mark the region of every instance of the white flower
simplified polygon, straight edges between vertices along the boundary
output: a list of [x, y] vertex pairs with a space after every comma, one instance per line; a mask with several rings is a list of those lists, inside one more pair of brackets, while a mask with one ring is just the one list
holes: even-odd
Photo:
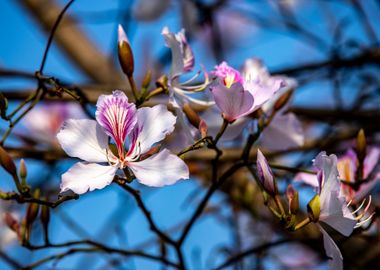
[[[166, 135], [173, 131], [176, 119], [163, 105], [157, 105], [151, 108], [147, 107], [136, 109], [134, 104], [130, 103], [123, 92], [117, 90], [111, 95], [104, 95], [100, 96], [97, 103], [96, 120], [68, 120], [57, 135], [60, 144], [68, 155], [79, 158], [85, 161], [77, 163], [62, 175], [61, 192], [71, 190], [78, 194], [82, 194], [90, 190], [103, 188], [111, 183], [118, 169], [130, 169], [140, 183], [150, 186], [161, 186], [173, 184], [180, 179], [189, 179], [189, 173], [187, 165], [178, 157], [165, 149], [151, 156], [149, 152], [154, 144], [164, 139]], [[113, 153], [108, 145], [109, 136], [116, 145], [117, 153]], [[128, 151], [124, 148], [129, 145]], [[102, 165], [97, 163], [106, 163]]]

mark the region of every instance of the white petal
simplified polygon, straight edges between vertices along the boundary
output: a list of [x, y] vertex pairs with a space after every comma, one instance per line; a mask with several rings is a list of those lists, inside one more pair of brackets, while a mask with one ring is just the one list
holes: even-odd
[[304, 145], [304, 134], [301, 123], [293, 113], [289, 113], [282, 115], [276, 115], [270, 124], [270, 125], [265, 128], [261, 136], [261, 141], [263, 146], [271, 150], [285, 150], [294, 147], [298, 147]]
[[167, 110], [166, 106], [162, 105], [157, 105], [151, 108], [149, 107], [144, 107], [137, 110], [137, 123], [136, 127], [139, 131], [136, 142], [139, 147], [137, 148], [141, 154], [145, 153], [151, 148], [153, 144], [162, 140], [169, 134], [174, 131], [174, 126], [176, 122], [176, 117], [172, 113]]
[[114, 177], [117, 170], [117, 166], [104, 166], [94, 163], [90, 163], [78, 162], [73, 166], [65, 173], [62, 176], [61, 186], [60, 187], [62, 192], [69, 190], [71, 190], [77, 194], [82, 194], [88, 191], [92, 191], [95, 189], [101, 189], [110, 184]]
[[294, 178], [294, 181], [299, 181], [314, 188], [316, 191], [319, 190], [319, 183], [316, 175], [315, 174], [303, 173], [297, 173]]
[[338, 247], [333, 240], [323, 228], [320, 225], [318, 226], [323, 235], [324, 246], [326, 254], [329, 258], [329, 265], [331, 270], [342, 270], [343, 268], [343, 257]]
[[129, 162], [129, 167], [135, 175], [138, 181], [145, 185], [150, 186], [160, 187], [161, 186], [174, 184], [176, 182], [180, 179], [189, 179], [189, 170], [185, 162], [181, 159], [175, 155], [171, 154], [166, 148], [159, 153], [148, 158], [142, 161], [134, 162]]
[[69, 156], [76, 157], [89, 162], [107, 162], [107, 152], [106, 152], [108, 141], [108, 137], [104, 132], [102, 128], [97, 122], [93, 120], [83, 119], [77, 120], [71, 119], [66, 121], [57, 135], [58, 140], [60, 144], [63, 149]]

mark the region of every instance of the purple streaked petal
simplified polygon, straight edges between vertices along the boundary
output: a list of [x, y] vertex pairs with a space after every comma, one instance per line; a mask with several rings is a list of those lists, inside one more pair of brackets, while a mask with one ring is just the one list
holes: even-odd
[[376, 147], [372, 147], [367, 150], [367, 154], [364, 160], [364, 178], [367, 178], [371, 172], [372, 172], [379, 162], [380, 154], [380, 148]]
[[271, 169], [266, 159], [260, 150], [258, 148], [257, 153], [257, 163], [256, 161], [259, 179], [264, 188], [268, 193], [273, 195], [277, 192], [275, 183], [274, 182], [274, 177]]
[[239, 83], [234, 83], [231, 87], [227, 87], [219, 80], [218, 82], [210, 87], [210, 89], [214, 97], [216, 104], [219, 108], [223, 114], [225, 119], [231, 122], [235, 120], [240, 117], [244, 116], [252, 112], [251, 109], [254, 103], [254, 98], [250, 92], [244, 90], [242, 85]]
[[135, 125], [137, 120], [136, 115], [136, 109], [134, 104], [128, 102], [128, 98], [122, 91], [116, 90], [110, 95], [101, 95], [98, 99], [97, 105], [96, 118], [98, 122], [104, 129], [107, 135], [108, 135], [114, 140], [117, 145], [119, 152], [123, 149], [125, 139], [127, 135], [131, 132]]

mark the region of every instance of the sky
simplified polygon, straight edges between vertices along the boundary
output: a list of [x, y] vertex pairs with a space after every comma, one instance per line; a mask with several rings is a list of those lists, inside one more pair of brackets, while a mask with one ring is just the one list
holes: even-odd
[[[145, 219], [136, 207], [131, 197], [116, 186], [110, 186], [103, 190], [87, 193], [78, 200], [65, 203], [53, 211], [50, 233], [52, 237], [51, 241], [55, 243], [87, 237], [105, 241], [109, 245], [126, 248], [136, 247], [152, 237]], [[308, 46], [298, 41], [296, 35], [290, 35], [284, 31], [263, 31], [251, 25], [247, 26], [250, 21], [249, 15], [241, 20], [232, 7], [229, 13], [221, 14], [221, 21], [230, 19], [226, 14], [236, 19], [221, 25], [221, 33], [230, 39], [228, 44], [234, 48], [225, 55], [225, 60], [237, 68], [241, 66], [245, 58], [252, 57], [260, 58], [272, 70], [292, 66], [296, 63], [324, 60], [326, 52]], [[38, 70], [47, 41], [47, 36], [18, 1], [4, 0], [0, 2], [0, 36], [3, 37], [0, 46], [0, 67], [33, 72]], [[116, 59], [116, 31], [118, 23], [125, 24], [116, 11], [120, 7], [125, 9], [128, 5], [128, 1], [76, 0], [68, 12], [81, 18], [80, 25], [88, 37], [106, 54]], [[199, 200], [204, 192], [196, 179], [189, 179], [168, 187], [158, 189], [144, 187], [135, 183], [134, 187], [142, 191], [143, 198], [161, 229], [168, 229], [188, 219], [194, 208], [196, 202], [187, 203], [188, 195], [195, 191], [196, 195], [195, 201]], [[226, 245], [232, 245], [233, 235], [227, 224], [210, 218], [205, 215], [198, 222], [185, 243], [184, 250], [191, 269], [207, 269], [220, 263], [223, 259], [220, 249]], [[144, 67], [144, 55], [157, 56], [167, 51], [161, 33], [162, 28], [167, 24], [173, 32], [181, 29], [177, 2], [173, 1], [168, 11], [160, 18], [153, 22], [142, 22], [132, 21], [127, 30], [135, 55], [136, 69], [140, 78]], [[73, 65], [54, 43], [49, 53], [45, 72], [68, 82], [79, 84], [88, 82], [86, 76]], [[55, 165], [56, 171], [49, 177], [40, 177], [48, 174], [48, 167], [35, 160], [27, 159], [30, 183], [57, 187], [61, 176], [76, 160], [67, 160]], [[318, 13], [314, 3], [309, 5], [302, 0], [298, 8], [302, 9], [302, 22], [312, 25], [312, 31], [320, 36], [327, 44], [331, 44], [332, 40], [326, 40], [326, 23], [325, 14]], [[57, 262], [56, 269], [77, 269], [91, 265], [91, 269], [101, 269], [112, 256], [87, 255], [85, 260], [79, 256], [73, 256]], [[210, 55], [210, 50], [207, 44], [208, 32], [199, 34], [191, 43], [196, 57], [196, 65], [199, 69], [202, 63], [208, 71], [219, 62]], [[298, 92], [294, 103], [307, 105], [330, 94], [322, 89], [329, 87], [324, 81], [306, 86]], [[10, 254], [26, 264], [53, 253], [57, 250], [30, 252], [13, 244], [9, 249]], [[141, 259], [122, 259], [126, 262], [118, 269], [162, 269], [157, 264]], [[35, 81], [1, 79], [0, 90], [15, 89], [29, 89], [35, 86]], [[210, 205], [223, 207], [222, 213], [230, 213], [231, 209], [224, 203], [225, 197], [221, 194], [216, 194], [211, 201]], [[332, 7], [338, 18], [348, 17], [351, 11], [337, 1]], [[345, 35], [360, 40], [365, 40], [357, 24], [353, 23]], [[9, 177], [0, 170], [1, 183], [0, 187], [5, 190], [14, 190]], [[259, 4], [251, 11], [273, 17], [267, 4]], [[250, 13], [249, 1], [236, 1], [236, 7], [242, 7]], [[66, 223], [68, 215], [76, 225]], [[32, 240], [41, 244], [41, 235]], [[7, 265], [0, 263], [0, 269], [8, 270]], [[35, 227], [36, 232], [41, 230], [40, 226]], [[0, 127], [5, 128], [3, 121]], [[330, 104], [327, 98], [326, 106]], [[41, 178], [47, 183], [41, 183]], [[61, 4], [68, 2], [61, 0]], [[49, 269], [42, 267], [38, 269]]]

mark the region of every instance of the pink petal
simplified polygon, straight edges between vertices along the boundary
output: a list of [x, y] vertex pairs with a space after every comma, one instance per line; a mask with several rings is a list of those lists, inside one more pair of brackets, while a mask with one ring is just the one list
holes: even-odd
[[295, 114], [291, 113], [288, 113], [283, 115], [276, 115], [270, 124], [270, 125], [265, 128], [261, 136], [261, 142], [264, 147], [273, 150], [285, 150], [290, 148], [302, 146], [304, 143], [304, 134], [303, 129], [301, 123], [297, 118]]
[[117, 170], [117, 166], [104, 166], [94, 163], [88, 163], [78, 162], [62, 175], [61, 188], [61, 192], [71, 190], [77, 194], [82, 194], [95, 189], [101, 189], [110, 184], [114, 177]]
[[79, 158], [86, 161], [93, 162], [107, 162], [107, 152], [108, 138], [101, 127], [99, 126], [97, 122], [93, 120], [83, 119], [77, 120], [71, 119], [66, 121], [57, 135], [57, 138], [61, 146], [66, 153], [70, 156]]
[[104, 129], [107, 134], [114, 140], [117, 145], [120, 154], [123, 149], [126, 136], [131, 132], [134, 127], [136, 123], [136, 109], [134, 104], [128, 103], [128, 99], [126, 95], [121, 91], [115, 90], [112, 95], [101, 95], [98, 99], [97, 105], [96, 118], [98, 122]]
[[335, 270], [343, 270], [343, 257], [338, 247], [333, 240], [323, 228], [319, 225], [318, 226], [323, 236], [324, 246], [326, 254], [329, 258], [329, 265], [330, 269]]
[[144, 160], [136, 162], [129, 162], [128, 167], [132, 170], [136, 177], [139, 182], [145, 185], [150, 186], [158, 187], [167, 185], [171, 185], [175, 183], [181, 179], [189, 179], [189, 170], [185, 162], [181, 159], [175, 155], [171, 154], [166, 148], [160, 152]]
[[251, 109], [254, 104], [254, 98], [250, 92], [244, 90], [242, 85], [239, 83], [235, 83], [229, 88], [224, 85], [221, 81], [214, 85], [210, 87], [215, 100], [216, 104], [224, 115], [225, 119], [231, 122], [235, 120], [240, 117], [244, 116], [252, 112]]
[[173, 78], [178, 76], [181, 74], [192, 70], [195, 61], [193, 53], [191, 48], [186, 39], [184, 30], [182, 29], [179, 33], [175, 34], [169, 31], [168, 27], [164, 27], [162, 31], [162, 36], [163, 34], [167, 46], [171, 49], [172, 55], [172, 64], [171, 77]]

